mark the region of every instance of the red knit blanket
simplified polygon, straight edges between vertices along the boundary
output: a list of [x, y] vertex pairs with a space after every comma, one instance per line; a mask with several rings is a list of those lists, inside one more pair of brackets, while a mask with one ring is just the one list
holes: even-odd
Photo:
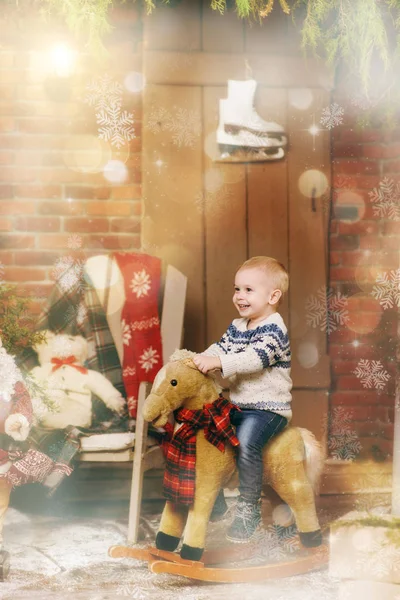
[[199, 429], [204, 429], [205, 438], [223, 453], [227, 441], [234, 446], [238, 446], [239, 442], [230, 421], [230, 410], [237, 407], [221, 396], [217, 400], [210, 404], [205, 405], [202, 410], [190, 410], [182, 408], [175, 411], [175, 420], [183, 425], [173, 434], [172, 439], [165, 443], [166, 468], [164, 474], [164, 495], [170, 502], [188, 505], [193, 504], [195, 493], [196, 447], [196, 434]]
[[43, 482], [50, 474], [55, 472], [69, 475], [73, 470], [67, 463], [52, 459], [38, 447], [34, 446], [31, 436], [27, 441], [21, 442], [15, 441], [4, 433], [4, 423], [9, 415], [20, 415], [26, 418], [29, 424], [32, 422], [33, 410], [30, 396], [22, 382], [17, 382], [14, 389], [14, 393], [10, 402], [6, 402], [0, 398], [0, 443], [0, 465], [4, 465], [12, 461], [11, 467], [0, 476], [6, 479], [14, 487], [33, 482]]
[[124, 351], [123, 356], [122, 375], [127, 397], [129, 412], [132, 417], [136, 418], [139, 384], [143, 381], [152, 382], [156, 374], [162, 366], [162, 348], [160, 328], [160, 322], [158, 314], [158, 299], [160, 287], [161, 271], [161, 259], [144, 254], [122, 253], [115, 253], [114, 256], [123, 276], [126, 300], [122, 311], [121, 324]]

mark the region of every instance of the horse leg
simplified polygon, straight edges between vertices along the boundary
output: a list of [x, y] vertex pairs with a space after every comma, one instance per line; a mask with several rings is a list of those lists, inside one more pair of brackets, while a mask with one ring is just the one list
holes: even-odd
[[162, 515], [158, 532], [156, 538], [156, 547], [163, 550], [175, 551], [180, 541], [186, 522], [188, 507], [183, 505], [180, 505], [167, 501], [164, 508]]
[[322, 537], [316, 512], [314, 492], [309, 482], [302, 462], [294, 463], [287, 462], [282, 470], [276, 471], [270, 475], [270, 482], [272, 486], [284, 502], [288, 504], [293, 511], [302, 544], [307, 547], [312, 547], [319, 546], [322, 542]]
[[189, 508], [187, 523], [181, 551], [181, 557], [190, 560], [200, 560], [204, 550], [207, 528], [212, 510], [216, 499], [220, 490], [220, 486], [208, 480], [208, 486], [206, 481], [198, 482], [196, 477], [196, 486], [200, 493], [196, 493], [194, 504]]
[[202, 430], [197, 434], [196, 443], [196, 489], [194, 502], [189, 511], [181, 552], [181, 557], [190, 560], [200, 560], [204, 550], [207, 527], [215, 501], [222, 486], [230, 480], [235, 470], [235, 465], [233, 448], [226, 444], [225, 452], [221, 452], [204, 438], [204, 434]]

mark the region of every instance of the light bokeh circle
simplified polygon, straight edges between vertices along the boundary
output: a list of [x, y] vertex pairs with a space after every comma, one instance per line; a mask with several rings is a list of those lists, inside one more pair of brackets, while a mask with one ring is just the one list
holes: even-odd
[[311, 105], [313, 101], [313, 93], [311, 89], [307, 88], [300, 88], [296, 89], [289, 90], [288, 100], [290, 105], [299, 110], [304, 110], [308, 109]]
[[212, 194], [219, 190], [224, 184], [224, 173], [220, 170], [216, 168], [210, 168], [205, 171], [204, 178], [204, 186], [206, 191]]
[[354, 222], [361, 220], [364, 216], [366, 208], [365, 205], [365, 201], [362, 195], [351, 190], [346, 190], [337, 194], [334, 204], [334, 212], [335, 218], [340, 220]]
[[134, 71], [130, 71], [124, 79], [124, 85], [127, 90], [132, 93], [137, 93], [141, 92], [144, 88], [146, 83], [144, 75], [142, 73]]
[[317, 198], [325, 194], [329, 187], [329, 183], [327, 178], [325, 174], [321, 171], [316, 169], [309, 169], [302, 173], [302, 174], [299, 178], [298, 186], [301, 193], [305, 196], [309, 198], [315, 197]]
[[297, 358], [299, 362], [302, 367], [308, 369], [314, 367], [318, 363], [319, 359], [319, 352], [317, 347], [315, 343], [306, 341], [299, 344], [297, 351]]
[[348, 318], [345, 325], [353, 332], [361, 334], [368, 334], [375, 330], [378, 326], [382, 317], [383, 309], [379, 302], [370, 295], [363, 292], [360, 292], [348, 298], [347, 303]]
[[287, 504], [280, 504], [274, 508], [272, 512], [272, 517], [274, 524], [283, 527], [288, 527], [294, 523], [294, 516], [290, 508]]
[[128, 177], [128, 170], [126, 166], [123, 161], [117, 160], [109, 160], [104, 167], [103, 172], [104, 178], [111, 183], [120, 184], [124, 183]]

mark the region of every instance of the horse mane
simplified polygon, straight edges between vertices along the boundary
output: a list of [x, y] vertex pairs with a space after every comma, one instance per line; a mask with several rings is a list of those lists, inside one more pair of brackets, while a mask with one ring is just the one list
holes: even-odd
[[[169, 362], [173, 362], [187, 359], [192, 358], [197, 354], [195, 352], [185, 349], [176, 349], [169, 358]], [[223, 387], [219, 382], [217, 378], [212, 372], [204, 377], [210, 377], [215, 385], [217, 394], [222, 393]]]
[[186, 349], [176, 349], [169, 358], [169, 362], [177, 361], [182, 360], [187, 358], [191, 358], [196, 355], [196, 353]]

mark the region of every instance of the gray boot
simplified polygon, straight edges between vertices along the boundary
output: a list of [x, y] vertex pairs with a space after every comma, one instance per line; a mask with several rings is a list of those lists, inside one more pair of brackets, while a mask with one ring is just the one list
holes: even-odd
[[227, 532], [226, 537], [229, 541], [240, 543], [248, 542], [252, 537], [258, 528], [261, 522], [261, 502], [253, 503], [249, 502], [239, 497], [237, 505], [234, 519]]

